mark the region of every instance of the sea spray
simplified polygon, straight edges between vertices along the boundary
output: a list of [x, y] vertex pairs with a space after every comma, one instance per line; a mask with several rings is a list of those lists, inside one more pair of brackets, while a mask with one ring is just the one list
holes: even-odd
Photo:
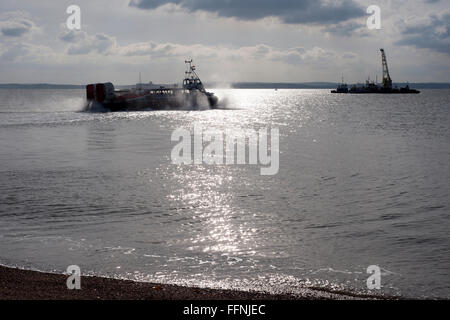
[[81, 112], [93, 112], [91, 113], [100, 112], [108, 112], [108, 110], [100, 103], [93, 100], [89, 101], [85, 101], [85, 103], [83, 107], [80, 111]]

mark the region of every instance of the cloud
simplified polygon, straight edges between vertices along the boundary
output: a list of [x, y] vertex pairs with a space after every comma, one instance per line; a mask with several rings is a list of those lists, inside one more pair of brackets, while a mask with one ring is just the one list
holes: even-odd
[[352, 52], [345, 52], [342, 54], [342, 58], [352, 60], [358, 58], [358, 55]]
[[34, 23], [30, 19], [26, 18], [24, 13], [19, 12], [8, 12], [0, 15], [0, 33], [4, 36], [13, 38], [18, 37], [31, 33], [36, 27]]
[[276, 61], [280, 61], [292, 65], [297, 65], [307, 63], [322, 63], [333, 57], [335, 55], [334, 52], [329, 51], [319, 47], [314, 47], [310, 49], [306, 49], [303, 47], [294, 47], [286, 50], [282, 50], [275, 48], [270, 48], [270, 52], [267, 56], [268, 59]]
[[348, 37], [356, 35], [363, 37], [368, 35], [366, 24], [354, 21], [345, 21], [347, 22], [343, 22], [326, 26], [323, 30], [326, 32], [337, 36]]
[[402, 31], [403, 38], [396, 43], [400, 45], [411, 46], [418, 48], [426, 48], [438, 52], [450, 54], [450, 12], [447, 12], [440, 15], [431, 15], [426, 23], [421, 23], [408, 26]]
[[289, 24], [322, 24], [337, 23], [348, 20], [353, 18], [365, 16], [365, 11], [356, 3], [352, 0], [298, 0], [294, 1], [290, 0], [217, 0], [213, 1], [207, 0], [131, 0], [128, 5], [142, 9], [156, 9], [168, 4], [175, 5], [190, 12], [203, 11], [214, 13], [221, 17], [226, 17], [235, 18], [243, 20], [256, 20], [268, 17], [277, 17], [283, 22]]
[[294, 47], [284, 50], [264, 44], [260, 44], [252, 46], [244, 46], [235, 48], [231, 47], [198, 44], [188, 45], [169, 43], [141, 42], [115, 48], [115, 54], [123, 56], [139, 56], [155, 58], [178, 58], [182, 59], [190, 57], [201, 58], [210, 58], [222, 60], [235, 60], [248, 61], [253, 60], [280, 61], [289, 64], [299, 64], [306, 61], [310, 62], [323, 60], [334, 56], [334, 53], [323, 49], [319, 47], [314, 47], [310, 49], [306, 49], [302, 47]]
[[5, 46], [0, 46], [0, 62], [6, 62], [9, 64], [12, 62], [19, 62], [22, 64], [31, 63], [35, 63], [39, 64], [43, 63], [48, 64], [53, 64], [57, 63], [61, 60], [61, 56], [51, 48], [47, 46], [23, 42], [18, 42], [14, 43], [10, 43]]
[[70, 43], [75, 43], [83, 40], [86, 39], [87, 35], [86, 33], [82, 31], [70, 30], [71, 31], [66, 30], [59, 35], [59, 39], [65, 42]]
[[59, 35], [59, 39], [64, 42], [70, 43], [67, 49], [67, 53], [70, 55], [77, 55], [88, 54], [94, 52], [104, 54], [109, 54], [113, 52], [117, 45], [114, 37], [101, 33], [99, 33], [92, 35], [80, 30], [68, 30], [63, 32]]
[[177, 55], [177, 51], [184, 46], [169, 43], [161, 44], [156, 43], [152, 42], [144, 42], [142, 43], [135, 43], [125, 46], [118, 48], [118, 53], [122, 55], [129, 56], [144, 56], [148, 55], [155, 56], [172, 56]]
[[30, 46], [27, 44], [22, 43], [18, 43], [8, 47], [3, 53], [2, 51], [1, 59], [7, 61], [14, 61], [19, 57], [29, 54], [30, 50]]

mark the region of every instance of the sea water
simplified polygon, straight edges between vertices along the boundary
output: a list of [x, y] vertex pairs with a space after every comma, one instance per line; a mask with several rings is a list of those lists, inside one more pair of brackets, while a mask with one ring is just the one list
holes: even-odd
[[[222, 288], [262, 290], [273, 292], [300, 292], [305, 288], [322, 288], [336, 291], [412, 297], [450, 297], [450, 90], [423, 90], [419, 95], [356, 95], [332, 94], [327, 90], [258, 90], [212, 89], [227, 106], [217, 110], [145, 111], [141, 112], [85, 112], [84, 90], [1, 90], [0, 94], [0, 264], [45, 271], [64, 272], [69, 265], [78, 265], [83, 273], [136, 280]], [[171, 141], [171, 134], [178, 128], [192, 129], [196, 125], [220, 132], [254, 130], [275, 128], [279, 130], [279, 171], [273, 175], [260, 175], [260, 166], [251, 164], [215, 165], [200, 164], [178, 165], [171, 162], [171, 152], [176, 142]], [[381, 290], [367, 290], [368, 267], [375, 265], [381, 269]]]

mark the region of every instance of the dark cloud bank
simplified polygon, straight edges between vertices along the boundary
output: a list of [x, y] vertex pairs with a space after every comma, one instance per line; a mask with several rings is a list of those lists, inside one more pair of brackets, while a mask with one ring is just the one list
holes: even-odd
[[450, 13], [446, 13], [440, 16], [432, 15], [429, 23], [421, 25], [415, 25], [407, 27], [402, 33], [403, 39], [397, 42], [396, 44], [412, 46], [419, 48], [427, 48], [439, 52], [450, 54]]
[[0, 31], [4, 36], [13, 37], [19, 37], [31, 31], [33, 25], [30, 21], [23, 19], [16, 21], [8, 21], [1, 23], [0, 21]]
[[189, 11], [205, 11], [215, 13], [219, 16], [224, 17], [231, 17], [243, 20], [255, 20], [271, 16], [278, 17], [282, 22], [290, 24], [304, 24], [308, 23], [329, 24], [337, 23], [365, 15], [365, 10], [352, 0], [343, 0], [332, 4], [323, 2], [316, 0], [246, 0], [216, 0], [214, 1], [208, 0], [131, 0], [128, 5], [142, 9], [155, 9], [166, 4], [175, 4]]

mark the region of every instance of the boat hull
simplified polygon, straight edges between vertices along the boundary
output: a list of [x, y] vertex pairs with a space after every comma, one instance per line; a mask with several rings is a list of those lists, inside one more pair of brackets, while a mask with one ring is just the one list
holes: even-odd
[[[163, 88], [159, 89], [142, 91], [138, 90], [121, 90], [109, 92], [104, 94], [108, 87], [105, 84], [87, 85], [87, 98], [101, 104], [105, 108], [110, 111], [129, 111], [152, 110], [201, 109], [199, 108], [217, 108], [218, 102], [218, 98], [212, 93], [204, 91], [194, 90], [189, 90], [178, 88]], [[109, 87], [113, 88], [112, 83]]]
[[217, 97], [210, 97], [202, 93], [198, 92], [194, 93], [164, 94], [147, 94], [142, 96], [121, 98], [120, 96], [108, 102], [103, 102], [102, 105], [106, 108], [112, 111], [129, 111], [152, 110], [165, 110], [188, 109], [196, 109], [204, 107], [215, 108], [217, 107]]
[[418, 90], [406, 88], [395, 89], [373, 88], [369, 88], [361, 87], [359, 88], [352, 88], [347, 91], [336, 90], [332, 90], [331, 93], [340, 93], [359, 94], [417, 94], [421, 92]]

